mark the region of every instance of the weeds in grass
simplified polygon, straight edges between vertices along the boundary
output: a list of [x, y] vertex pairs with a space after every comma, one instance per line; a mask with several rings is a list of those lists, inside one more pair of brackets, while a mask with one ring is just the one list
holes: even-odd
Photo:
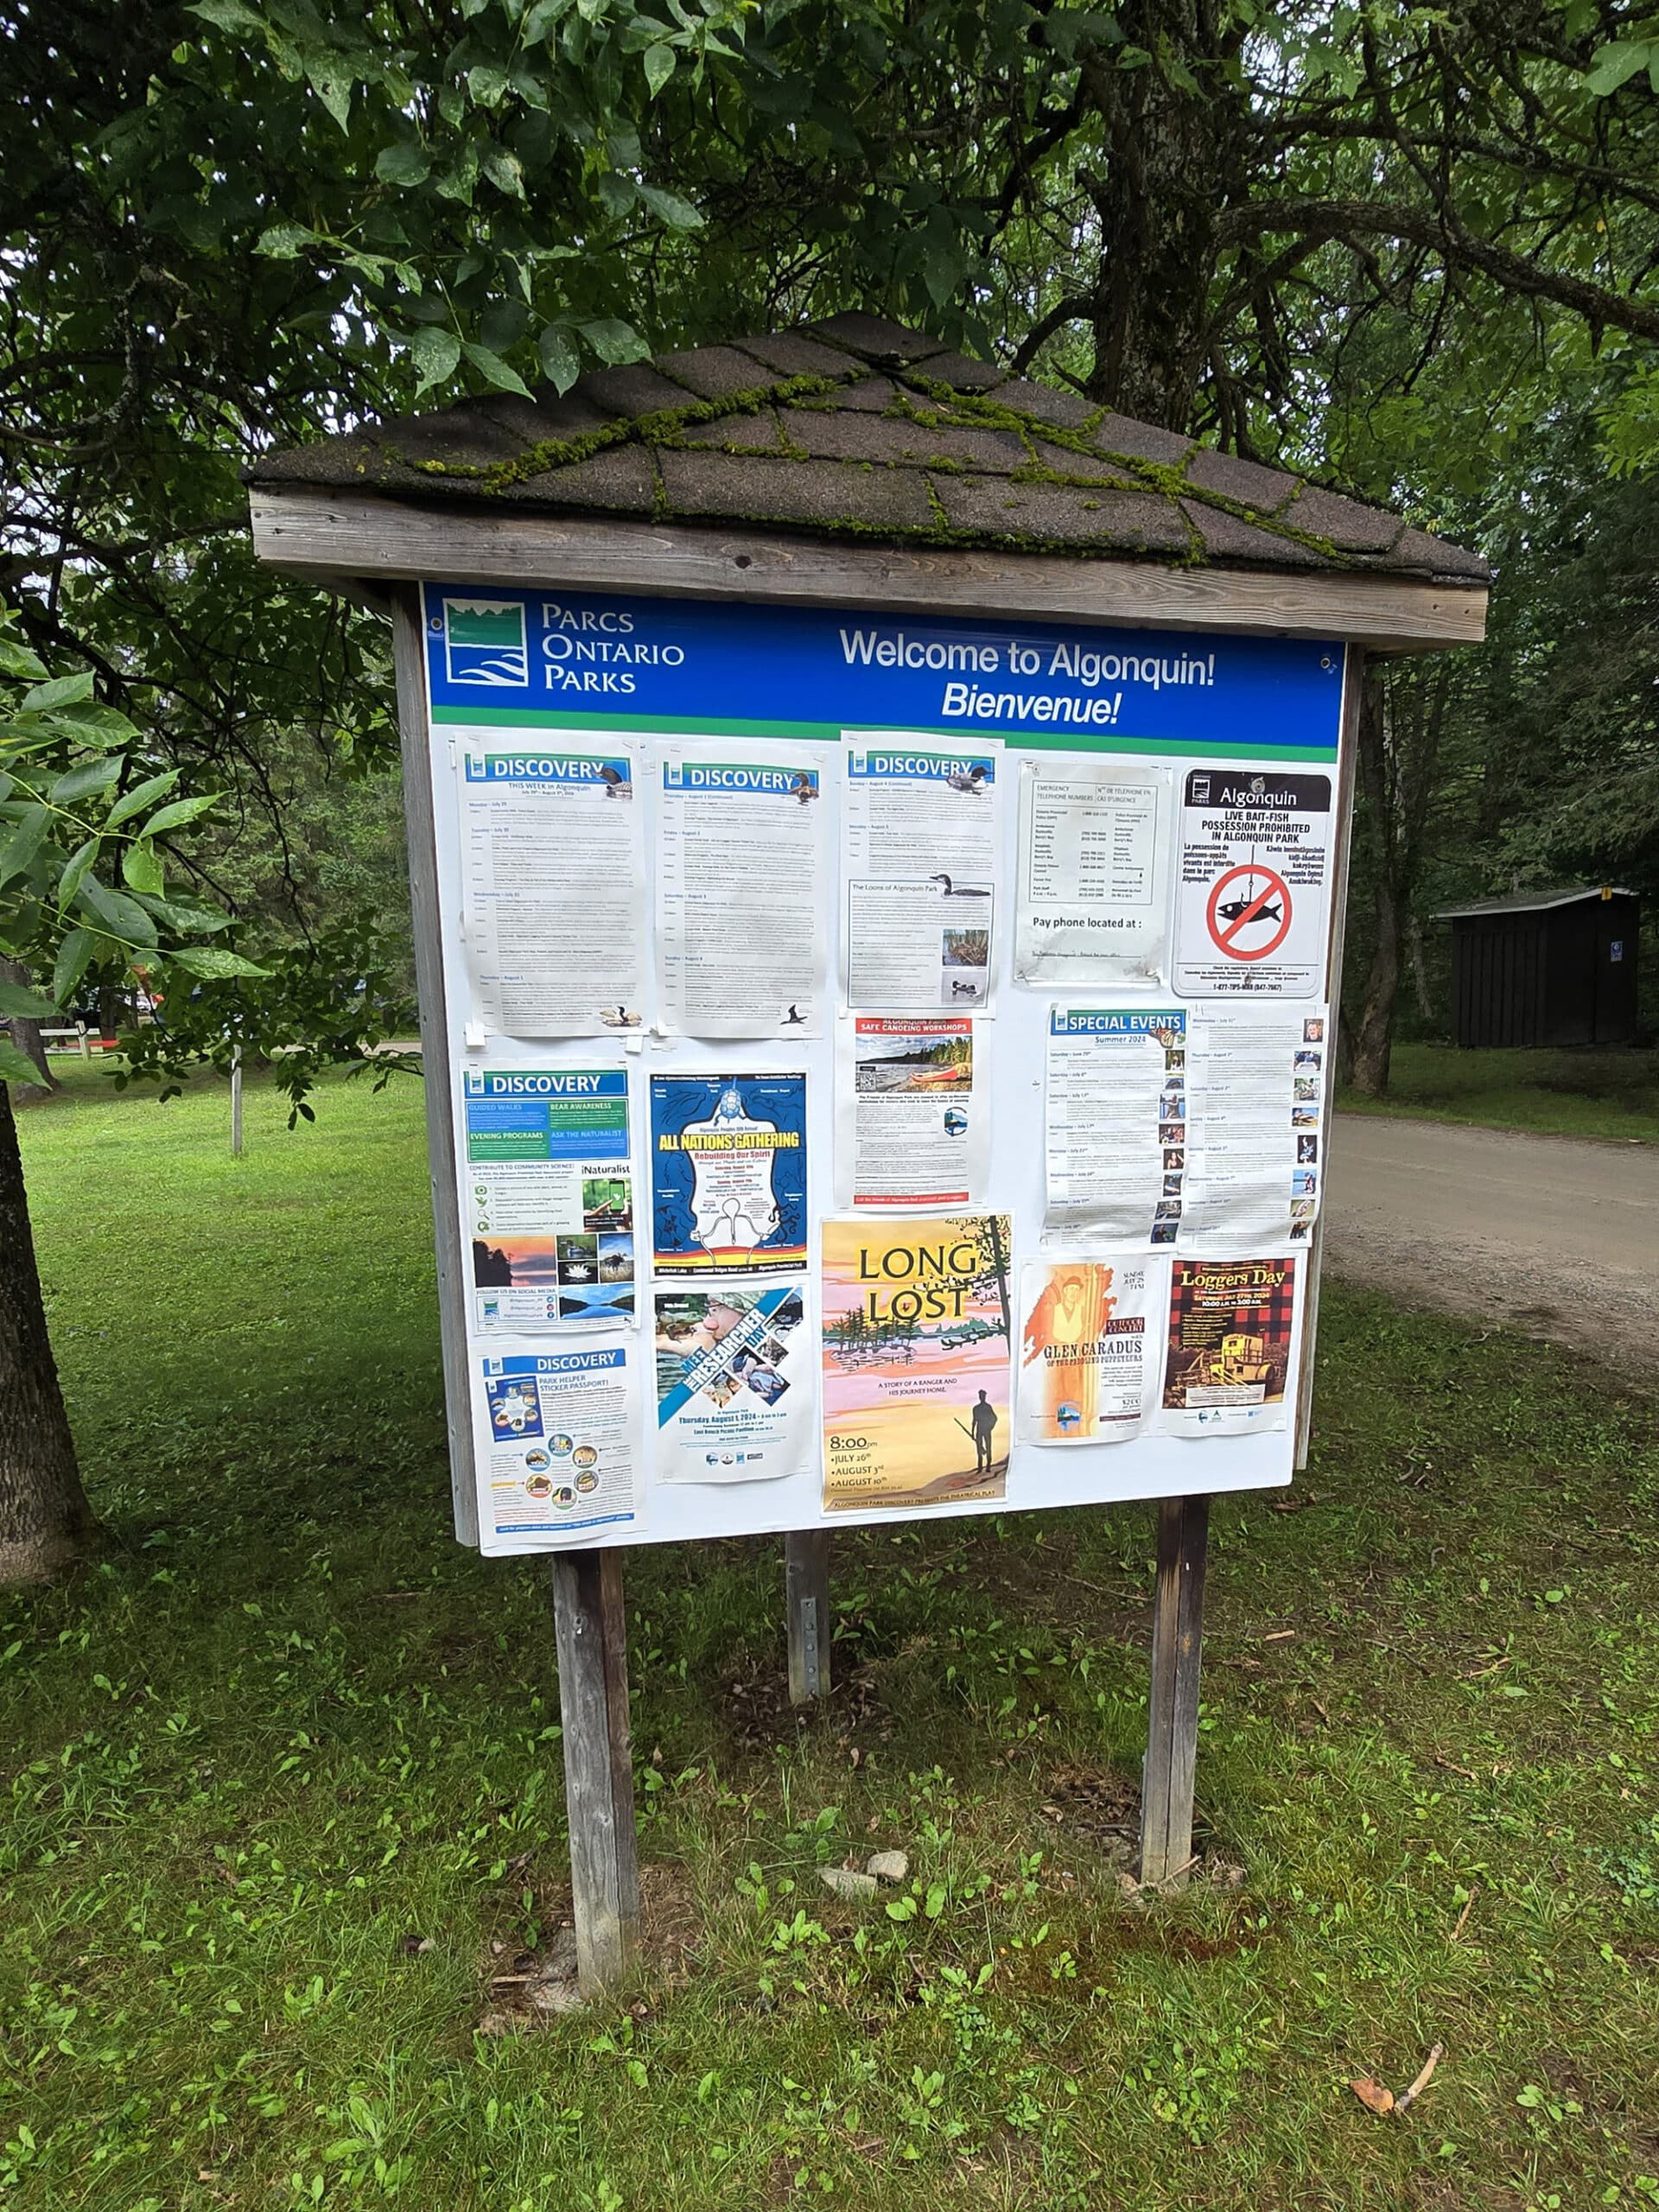
[[[824, 1713], [799, 1723], [781, 1693], [781, 1560], [765, 1541], [645, 1550], [627, 1558], [641, 1846], [653, 1932], [639, 1975], [613, 2005], [482, 2034], [493, 1978], [555, 1942], [566, 1907], [557, 1695], [541, 1573], [481, 1561], [449, 1542], [418, 1104], [412, 1092], [326, 1094], [316, 1128], [287, 1135], [276, 1102], [251, 1098], [246, 1157], [229, 1160], [222, 1090], [156, 1107], [98, 1096], [27, 1116], [25, 1141], [54, 1328], [92, 1491], [118, 1543], [79, 1580], [0, 1605], [8, 1805], [0, 1844], [0, 2202], [7, 2212], [208, 2212], [208, 2207], [597, 2212], [837, 2203], [881, 2212], [992, 2207], [1496, 2211], [1659, 2202], [1652, 2051], [1659, 1946], [1659, 1635], [1650, 1503], [1659, 1477], [1650, 1404], [1563, 1355], [1328, 1293], [1313, 1470], [1294, 1494], [1217, 1505], [1198, 1785], [1205, 1878], [1168, 1899], [1126, 1894], [1122, 1881], [1144, 1731], [1149, 1518], [1090, 1510], [840, 1534], [835, 1564], [838, 1687]], [[817, 1871], [893, 1847], [910, 1854], [905, 1882], [859, 1906], [830, 1894]], [[1446, 2056], [1405, 2122], [1367, 2113], [1346, 2085], [1358, 2073], [1408, 2082], [1435, 2041]]]

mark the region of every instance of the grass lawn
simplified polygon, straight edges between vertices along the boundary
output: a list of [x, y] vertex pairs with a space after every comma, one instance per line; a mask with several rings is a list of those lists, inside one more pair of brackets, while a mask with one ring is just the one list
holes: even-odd
[[1379, 1101], [1344, 1091], [1338, 1101], [1340, 1110], [1440, 1120], [1567, 1135], [1659, 1143], [1659, 1050], [1593, 1051], [1463, 1051], [1444, 1045], [1399, 1044], [1393, 1050], [1389, 1092]]
[[[478, 2032], [492, 1978], [552, 1933], [564, 1901], [558, 1707], [541, 1571], [474, 1559], [448, 1539], [420, 1108], [414, 1088], [330, 1090], [315, 1127], [289, 1134], [272, 1096], [250, 1089], [246, 1157], [231, 1161], [222, 1086], [168, 1104], [112, 1097], [101, 1074], [23, 1123], [54, 1332], [92, 1490], [118, 1546], [73, 1586], [0, 1602], [6, 1816], [0, 1837], [0, 2204], [8, 2212], [208, 2212], [208, 2207], [409, 2207], [415, 2212], [683, 2212], [819, 2201], [889, 2212], [1012, 2206], [1461, 2212], [1659, 2202], [1659, 1464], [1651, 1405], [1567, 1356], [1328, 1291], [1314, 1468], [1290, 1497], [1222, 1501], [1216, 1515], [1198, 1785], [1206, 1868], [1184, 1895], [1138, 1906], [1119, 1885], [1145, 1721], [1147, 1514], [1091, 1510], [837, 1535], [839, 1687], [825, 1716], [798, 1728], [782, 1704], [780, 1547], [753, 1541], [630, 1554], [631, 1656], [653, 1959], [623, 2005], [502, 2036]], [[908, 1851], [912, 1880], [874, 1909], [833, 1899], [814, 1869], [881, 1847]], [[1401, 2088], [1438, 2040], [1446, 2055], [1407, 2120], [1375, 2118], [1346, 2085], [1366, 2070]]]

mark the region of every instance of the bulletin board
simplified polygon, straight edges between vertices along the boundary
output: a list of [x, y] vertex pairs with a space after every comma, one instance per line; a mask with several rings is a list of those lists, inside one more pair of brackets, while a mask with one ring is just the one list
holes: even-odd
[[1340, 868], [1339, 744], [1346, 663], [1340, 643], [971, 620], [433, 582], [421, 588], [448, 1064], [428, 1078], [453, 1116], [466, 1365], [480, 1548], [504, 1554], [1252, 1489], [1288, 1482], [1329, 1112], [1331, 906]]

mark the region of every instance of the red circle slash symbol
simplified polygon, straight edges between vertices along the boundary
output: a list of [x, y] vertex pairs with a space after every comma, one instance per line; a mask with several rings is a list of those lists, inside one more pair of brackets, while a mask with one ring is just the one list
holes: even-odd
[[[1208, 896], [1206, 923], [1213, 942], [1228, 958], [1249, 962], [1259, 961], [1278, 950], [1290, 929], [1292, 909], [1288, 887], [1278, 873], [1255, 862], [1233, 868], [1218, 878]], [[1262, 942], [1245, 945], [1239, 939], [1264, 927], [1270, 932]]]

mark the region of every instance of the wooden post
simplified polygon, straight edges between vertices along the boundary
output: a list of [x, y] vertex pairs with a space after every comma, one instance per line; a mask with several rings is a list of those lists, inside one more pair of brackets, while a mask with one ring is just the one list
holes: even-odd
[[595, 1995], [626, 1974], [638, 1943], [639, 1909], [636, 1834], [632, 1776], [624, 1599], [620, 1554], [613, 1550], [555, 1553], [551, 1563], [578, 1977], [583, 1995]]
[[1156, 1582], [1154, 1606], [1147, 1750], [1144, 1764], [1140, 1878], [1143, 1884], [1163, 1884], [1181, 1876], [1191, 1862], [1198, 1711], [1203, 1605], [1210, 1500], [1206, 1496], [1161, 1501], [1159, 1509]]
[[92, 1057], [90, 1037], [86, 1023], [83, 1020], [77, 1020], [78, 1046], [79, 1056], [84, 1061], [89, 1061]]
[[240, 1157], [243, 1151], [243, 1079], [241, 1048], [238, 1045], [233, 1047], [230, 1077], [231, 1108], [231, 1149], [233, 1157]]
[[830, 1595], [830, 1536], [826, 1531], [801, 1531], [786, 1534], [785, 1542], [789, 1696], [792, 1706], [802, 1707], [828, 1695], [831, 1686], [831, 1621]]

